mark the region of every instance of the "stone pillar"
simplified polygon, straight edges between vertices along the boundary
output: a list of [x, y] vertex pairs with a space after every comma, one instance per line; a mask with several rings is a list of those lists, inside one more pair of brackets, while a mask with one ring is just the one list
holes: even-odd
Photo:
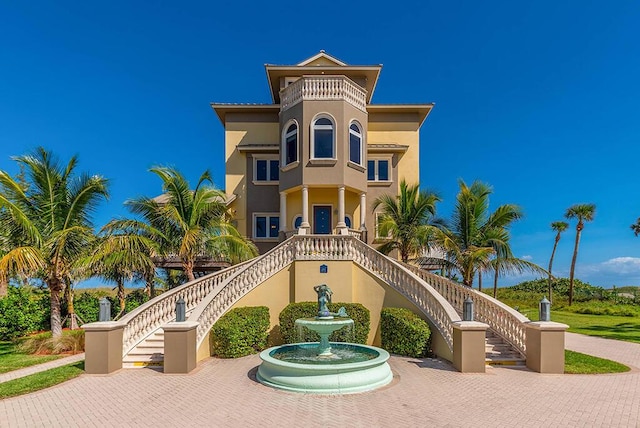
[[366, 208], [367, 210], [366, 203], [366, 192], [365, 194], [364, 192], [360, 194], [360, 230], [364, 231], [365, 229], [366, 231]]
[[529, 369], [541, 373], [553, 373], [560, 374], [564, 373], [565, 357], [565, 332], [568, 328], [568, 325], [549, 321], [540, 321], [527, 323], [526, 332], [526, 364]]
[[336, 226], [339, 234], [348, 234], [347, 227], [345, 221], [345, 187], [341, 185], [338, 189], [338, 221]]
[[89, 374], [106, 374], [114, 372], [122, 368], [123, 354], [123, 335], [124, 325], [119, 322], [111, 321], [88, 323], [82, 326], [85, 331], [85, 371]]
[[287, 229], [286, 224], [287, 214], [286, 210], [287, 204], [287, 196], [285, 192], [280, 192], [280, 209], [279, 232], [285, 232]]
[[310, 228], [309, 219], [309, 209], [308, 190], [308, 186], [302, 186], [302, 222], [299, 229], [304, 229], [305, 231]]
[[171, 373], [175, 374], [179, 373], [184, 374], [191, 372], [197, 366], [197, 328], [199, 324], [196, 322], [186, 321], [184, 322], [172, 322], [167, 324], [163, 327], [164, 333], [164, 373]]
[[485, 343], [486, 331], [489, 325], [474, 321], [461, 321], [454, 323], [453, 340], [453, 359], [454, 367], [459, 371], [465, 373], [484, 373], [486, 365], [486, 347]]

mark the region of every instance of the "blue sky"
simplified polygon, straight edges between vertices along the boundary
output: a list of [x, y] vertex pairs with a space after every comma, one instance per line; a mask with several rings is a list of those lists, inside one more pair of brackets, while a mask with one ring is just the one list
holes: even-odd
[[[638, 191], [640, 68], [640, 2], [523, 2], [501, 1], [406, 2], [393, 11], [389, 3], [297, 2], [219, 2], [12, 2], [0, 0], [0, 169], [17, 172], [10, 156], [23, 154], [42, 144], [65, 160], [78, 153], [81, 170], [104, 175], [111, 180], [111, 196], [94, 218], [99, 227], [115, 216], [127, 215], [122, 203], [129, 198], [160, 193], [159, 181], [146, 170], [153, 165], [175, 165], [193, 181], [208, 167], [218, 186], [224, 186], [223, 129], [208, 103], [213, 102], [271, 102], [263, 63], [293, 64], [324, 50], [350, 64], [385, 64], [372, 102], [377, 103], [437, 103], [421, 132], [421, 186], [437, 190], [444, 199], [438, 210], [441, 216], [449, 216], [460, 177], [469, 183], [477, 178], [494, 186], [493, 207], [505, 202], [520, 204], [527, 216], [512, 228], [514, 253], [546, 267], [553, 243], [552, 221], [561, 220], [567, 206], [588, 201], [597, 204], [596, 219], [584, 229], [576, 276], [601, 286], [640, 284], [640, 238], [635, 238], [629, 227], [640, 214]], [[554, 265], [556, 274], [568, 276], [575, 232], [573, 228], [563, 235]], [[508, 278], [501, 283], [513, 284], [522, 278]]]

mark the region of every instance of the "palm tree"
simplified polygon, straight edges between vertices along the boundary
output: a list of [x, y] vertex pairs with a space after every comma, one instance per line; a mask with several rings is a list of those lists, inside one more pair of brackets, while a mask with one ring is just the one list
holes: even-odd
[[630, 226], [636, 236], [638, 236], [640, 233], [640, 216], [636, 221], [635, 223]]
[[189, 184], [182, 174], [172, 167], [154, 167], [149, 170], [162, 179], [165, 194], [162, 201], [146, 197], [130, 200], [125, 203], [133, 213], [142, 217], [141, 221], [123, 221], [121, 225], [129, 227], [141, 236], [145, 236], [157, 244], [157, 251], [164, 255], [172, 254], [180, 257], [183, 269], [189, 281], [195, 280], [194, 271], [196, 257], [201, 256], [227, 260], [233, 263], [249, 259], [257, 255], [257, 249], [253, 243], [239, 233], [231, 223], [224, 201], [224, 193], [206, 184], [212, 182], [210, 174], [207, 170], [202, 174], [194, 190], [190, 189]]
[[406, 263], [410, 257], [417, 254], [422, 249], [429, 244], [429, 239], [435, 232], [437, 222], [434, 218], [436, 210], [436, 203], [441, 200], [435, 193], [427, 191], [420, 192], [419, 185], [409, 185], [403, 180], [400, 184], [400, 194], [396, 196], [386, 194], [379, 197], [373, 203], [374, 213], [379, 206], [382, 213], [378, 224], [379, 236], [388, 236], [388, 240], [377, 249], [384, 254], [388, 254], [394, 250], [398, 250], [401, 260]]
[[463, 285], [472, 286], [475, 274], [483, 270], [494, 270], [497, 274], [510, 271], [531, 270], [540, 270], [535, 264], [513, 257], [509, 243], [510, 236], [508, 230], [511, 224], [522, 217], [521, 209], [517, 205], [509, 204], [500, 205], [494, 212], [489, 213], [489, 199], [492, 189], [487, 185], [479, 181], [473, 182], [471, 186], [467, 186], [461, 179], [459, 183], [460, 188], [449, 227], [437, 236], [439, 244], [447, 252], [449, 263], [461, 273]]
[[565, 216], [568, 219], [577, 219], [575, 243], [570, 272], [569, 297], [569, 305], [571, 305], [573, 300], [573, 289], [575, 268], [582, 229], [584, 229], [584, 222], [589, 222], [594, 219], [596, 206], [593, 204], [575, 204], [567, 209]]
[[551, 227], [556, 233], [556, 235], [552, 252], [549, 263], [548, 275], [549, 300], [551, 304], [553, 302], [552, 283], [552, 267], [555, 253], [559, 242], [561, 238], [561, 233], [565, 231], [569, 226], [569, 224], [563, 221], [557, 221], [552, 223], [551, 222]]
[[100, 233], [102, 237], [92, 253], [84, 263], [88, 272], [102, 277], [106, 280], [116, 282], [118, 290], [117, 295], [120, 306], [120, 314], [125, 311], [125, 282], [135, 279], [142, 279], [148, 284], [153, 283], [155, 276], [155, 266], [150, 256], [157, 250], [157, 244], [147, 237], [136, 234], [132, 230], [125, 227], [126, 221], [114, 220], [103, 227]]
[[107, 180], [101, 176], [84, 174], [75, 176], [77, 157], [72, 157], [66, 165], [61, 165], [51, 153], [40, 147], [32, 154], [12, 158], [24, 168], [25, 178], [14, 178], [4, 171], [0, 171], [0, 227], [6, 231], [13, 246], [0, 260], [0, 274], [4, 278], [13, 273], [40, 277], [50, 290], [51, 328], [54, 338], [62, 335], [60, 296], [71, 273], [72, 265], [96, 241], [91, 216], [100, 201], [108, 197]]

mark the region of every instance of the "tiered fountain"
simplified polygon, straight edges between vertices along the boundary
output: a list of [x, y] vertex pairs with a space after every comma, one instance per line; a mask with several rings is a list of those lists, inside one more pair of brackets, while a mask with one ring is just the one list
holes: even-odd
[[331, 302], [332, 291], [325, 285], [319, 285], [314, 288], [318, 295], [318, 314], [315, 318], [297, 319], [296, 325], [305, 327], [319, 334], [321, 342], [299, 343], [269, 348], [261, 353], [260, 357], [263, 361], [258, 370], [257, 377], [260, 382], [272, 387], [289, 391], [326, 394], [342, 394], [369, 391], [388, 384], [392, 379], [391, 370], [387, 362], [389, 355], [385, 350], [371, 346], [351, 343], [328, 342], [331, 333], [346, 326], [353, 326], [353, 320], [348, 317], [343, 307], [336, 313], [331, 313], [326, 304]]

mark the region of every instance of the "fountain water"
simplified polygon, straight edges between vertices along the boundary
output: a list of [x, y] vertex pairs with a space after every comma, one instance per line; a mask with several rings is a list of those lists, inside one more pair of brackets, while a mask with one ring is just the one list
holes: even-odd
[[320, 337], [320, 343], [300, 343], [269, 348], [260, 354], [262, 361], [256, 376], [261, 383], [280, 389], [291, 391], [312, 393], [339, 394], [368, 391], [388, 384], [392, 379], [391, 370], [387, 362], [389, 355], [385, 350], [371, 346], [349, 343], [328, 342], [331, 333], [346, 326], [353, 326], [353, 320], [348, 317], [343, 307], [336, 313], [330, 313], [326, 304], [331, 302], [331, 289], [324, 284], [313, 287], [318, 295], [318, 314], [315, 318], [297, 319], [296, 326], [305, 327], [318, 333]]

